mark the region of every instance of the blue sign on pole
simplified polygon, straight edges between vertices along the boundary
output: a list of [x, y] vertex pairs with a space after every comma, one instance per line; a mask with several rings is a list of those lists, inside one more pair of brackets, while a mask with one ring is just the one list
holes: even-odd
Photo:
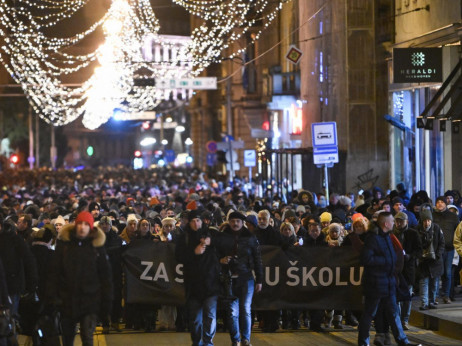
[[167, 162], [170, 163], [174, 162], [176, 157], [175, 152], [174, 150], [165, 150], [165, 154], [164, 157]]
[[206, 159], [207, 161], [207, 165], [210, 166], [214, 166], [216, 163], [217, 159], [217, 155], [214, 153], [208, 153]]
[[330, 147], [337, 147], [337, 133], [336, 122], [323, 122], [321, 123], [312, 123], [312, 140], [313, 148]]

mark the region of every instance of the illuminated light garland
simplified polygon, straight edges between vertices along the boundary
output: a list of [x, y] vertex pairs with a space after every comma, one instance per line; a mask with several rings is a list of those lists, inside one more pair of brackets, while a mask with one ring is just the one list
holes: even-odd
[[[61, 38], [45, 36], [40, 29], [50, 27], [71, 17], [80, 9], [87, 4], [88, 0], [17, 0], [18, 6], [7, 5], [7, 0], [0, 0], [0, 33], [5, 41], [0, 50], [0, 60], [17, 83], [21, 85], [34, 111], [46, 121], [55, 125], [65, 125], [83, 114], [83, 122], [86, 127], [93, 129], [108, 121], [116, 107], [129, 114], [153, 109], [164, 99], [168, 98], [171, 90], [160, 90], [153, 87], [137, 87], [133, 85], [133, 78], [179, 78], [196, 75], [213, 62], [222, 61], [223, 50], [227, 49], [260, 20], [265, 24], [254, 33], [255, 40], [276, 16], [284, 2], [270, 3], [266, 0], [245, 1], [241, 0], [213, 1], [173, 0], [193, 14], [202, 17], [206, 22], [194, 30], [190, 39], [186, 40], [173, 37], [158, 35], [159, 25], [149, 0], [114, 0], [105, 15], [82, 32], [70, 37]], [[70, 54], [70, 49], [102, 26], [106, 40], [96, 51], [81, 55]], [[71, 75], [97, 64], [92, 76], [79, 87], [63, 86], [62, 77]], [[155, 59], [147, 59], [142, 53], [147, 41], [157, 46]], [[244, 48], [231, 54], [230, 58], [242, 53]], [[157, 53], [164, 50], [164, 59]], [[165, 60], [165, 51], [171, 52]], [[146, 52], [148, 57], [153, 52]]]

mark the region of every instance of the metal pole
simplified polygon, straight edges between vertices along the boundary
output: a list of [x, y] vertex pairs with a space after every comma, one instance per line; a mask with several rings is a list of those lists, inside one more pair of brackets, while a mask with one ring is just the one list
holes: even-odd
[[35, 120], [35, 135], [36, 133], [35, 140], [35, 148], [36, 154], [35, 156], [36, 168], [39, 168], [40, 166], [40, 159], [39, 152], [40, 154], [39, 147], [40, 149], [39, 142], [40, 127], [39, 124], [39, 118], [40, 117], [36, 116]]
[[51, 143], [50, 154], [51, 166], [54, 171], [56, 167], [56, 155], [55, 136], [55, 131], [54, 126], [55, 125], [51, 124]]
[[32, 114], [32, 110], [30, 106], [29, 105], [28, 112], [28, 117], [29, 137], [29, 156], [28, 160], [29, 164], [29, 168], [32, 170], [34, 166], [34, 138], [33, 133]]
[[234, 170], [233, 161], [234, 163], [233, 155], [233, 151], [231, 138], [228, 138], [229, 153], [230, 161], [229, 166], [230, 164], [230, 179], [229, 179], [231, 183], [233, 182], [234, 174]]
[[324, 169], [325, 183], [325, 187], [326, 195], [327, 205], [329, 205], [329, 187], [328, 172], [328, 168], [326, 163], [324, 166]]
[[227, 78], [226, 91], [226, 105], [227, 125], [227, 132], [229, 136], [232, 136], [233, 131], [232, 124], [233, 124], [232, 119], [232, 107], [231, 102], [232, 104], [231, 95], [231, 78]]

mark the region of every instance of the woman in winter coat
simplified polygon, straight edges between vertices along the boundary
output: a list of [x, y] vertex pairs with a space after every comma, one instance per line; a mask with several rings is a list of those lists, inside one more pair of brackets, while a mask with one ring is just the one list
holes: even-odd
[[422, 245], [422, 255], [420, 256], [419, 263], [420, 280], [421, 310], [436, 309], [436, 296], [439, 283], [439, 279], [443, 273], [443, 261], [442, 257], [445, 245], [444, 237], [440, 227], [432, 222], [432, 214], [429, 210], [425, 209], [420, 212], [420, 220], [417, 231], [418, 231]]

